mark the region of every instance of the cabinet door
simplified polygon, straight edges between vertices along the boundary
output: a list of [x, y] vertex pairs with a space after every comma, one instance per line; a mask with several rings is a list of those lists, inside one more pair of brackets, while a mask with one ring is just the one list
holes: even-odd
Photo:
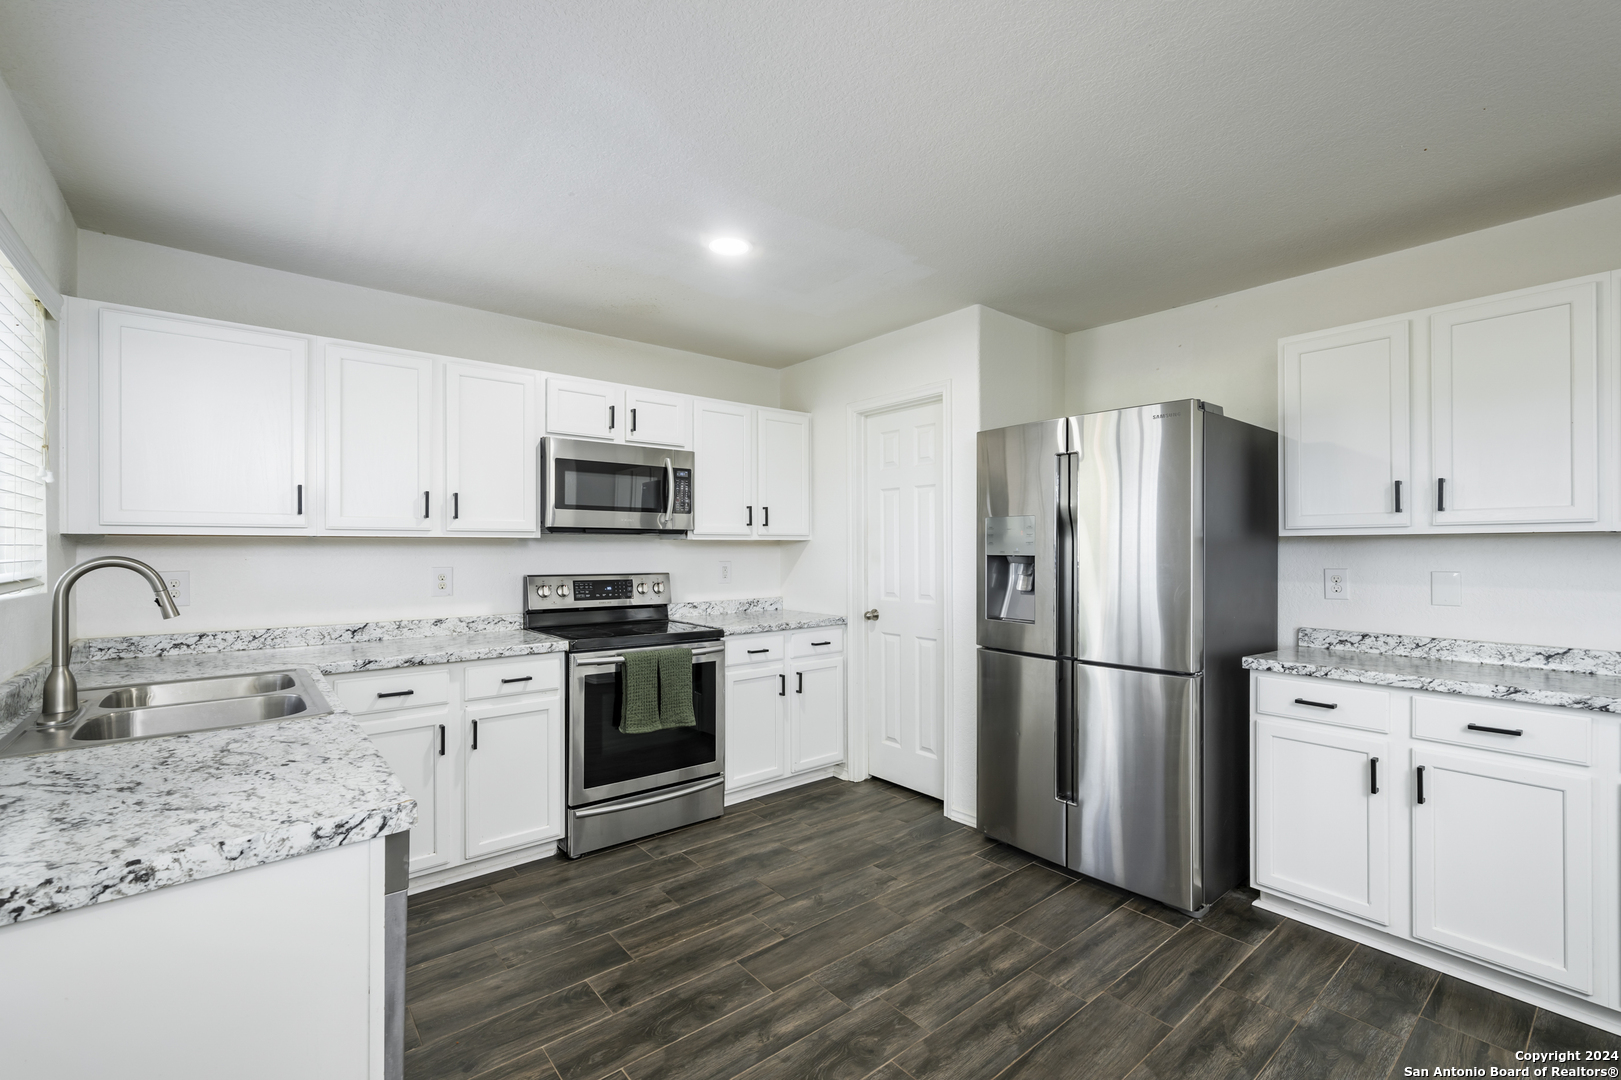
[[359, 724], [410, 795], [418, 802], [418, 822], [411, 830], [409, 871], [413, 874], [447, 865], [454, 859], [451, 850], [453, 842], [450, 757], [457, 745], [448, 729], [450, 722], [447, 710], [437, 710], [363, 722]]
[[784, 539], [807, 539], [810, 535], [810, 417], [805, 414], [762, 409], [757, 411], [758, 483], [758, 535]]
[[1598, 282], [1587, 282], [1448, 310], [1431, 317], [1432, 436], [1435, 477], [1430, 496], [1435, 524], [1518, 523], [1597, 520], [1597, 372]]
[[1390, 866], [1389, 823], [1392, 764], [1386, 741], [1304, 724], [1258, 720], [1253, 725], [1254, 884], [1381, 924], [1389, 923]]
[[[1412, 755], [1415, 768], [1414, 845], [1414, 937], [1584, 993], [1592, 991], [1593, 904], [1590, 780], [1573, 770], [1535, 769], [1478, 758], [1418, 751]], [[1423, 802], [1416, 801], [1421, 768]]]
[[588, 380], [567, 379], [551, 377], [546, 380], [547, 406], [545, 427], [548, 434], [617, 441], [621, 439], [624, 390], [618, 385]]
[[630, 387], [625, 391], [626, 419], [625, 442], [688, 449], [692, 444], [692, 399], [684, 395]]
[[108, 308], [100, 313], [100, 520], [107, 524], [300, 527], [304, 526], [306, 392], [308, 339], [178, 318], [151, 316]]
[[563, 834], [563, 805], [561, 696], [550, 695], [530, 701], [468, 708], [466, 784], [466, 858], [471, 859], [533, 844]]
[[536, 377], [522, 370], [470, 364], [445, 364], [445, 434], [447, 506], [443, 510], [448, 531], [532, 533], [536, 530], [536, 479], [538, 436], [535, 424]]
[[768, 667], [728, 670], [726, 677], [726, 787], [729, 792], [785, 775], [784, 714], [786, 675], [782, 664]]
[[758, 509], [754, 493], [754, 408], [739, 403], [700, 399], [694, 402], [694, 528], [691, 534], [696, 537], [750, 537], [754, 535]]
[[1288, 341], [1281, 346], [1282, 393], [1283, 521], [1285, 529], [1408, 526], [1414, 494], [1410, 481], [1409, 320], [1382, 325]]
[[329, 344], [325, 354], [326, 465], [325, 526], [340, 529], [428, 530], [431, 526], [431, 431], [432, 361], [427, 358]]
[[824, 659], [803, 661], [793, 666], [789, 673], [791, 710], [790, 736], [791, 744], [791, 772], [798, 772], [844, 761], [845, 736], [844, 666], [842, 656]]

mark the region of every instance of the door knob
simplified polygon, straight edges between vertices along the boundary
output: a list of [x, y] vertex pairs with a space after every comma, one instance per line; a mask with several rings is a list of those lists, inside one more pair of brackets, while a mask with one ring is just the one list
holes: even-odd
[[878, 609], [872, 609], [865, 612], [863, 618], [868, 621], [876, 621], [880, 618]]

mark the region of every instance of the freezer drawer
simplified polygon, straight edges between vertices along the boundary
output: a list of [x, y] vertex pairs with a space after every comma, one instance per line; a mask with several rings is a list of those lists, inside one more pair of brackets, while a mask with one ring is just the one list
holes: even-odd
[[1066, 804], [1056, 798], [1059, 768], [1058, 710], [1060, 661], [1052, 659], [979, 649], [978, 826], [988, 836], [1055, 863], [1065, 862]]
[[1076, 805], [1069, 809], [1067, 866], [1082, 873], [1187, 911], [1205, 904], [1198, 863], [1200, 830], [1199, 749], [1201, 678], [1104, 667], [1065, 661], [1073, 678], [1076, 752]]

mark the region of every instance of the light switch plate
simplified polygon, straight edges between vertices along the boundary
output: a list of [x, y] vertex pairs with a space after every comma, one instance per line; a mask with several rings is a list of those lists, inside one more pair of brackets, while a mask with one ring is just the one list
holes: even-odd
[[177, 607], [189, 606], [190, 599], [189, 586], [189, 572], [183, 571], [165, 571], [160, 574]]
[[1324, 598], [1335, 600], [1350, 600], [1350, 586], [1348, 568], [1324, 568]]
[[1431, 575], [1431, 605], [1444, 606], [1462, 606], [1462, 572], [1434, 571]]
[[719, 573], [718, 578], [719, 582], [725, 584], [731, 582], [732, 564], [730, 560], [719, 560]]

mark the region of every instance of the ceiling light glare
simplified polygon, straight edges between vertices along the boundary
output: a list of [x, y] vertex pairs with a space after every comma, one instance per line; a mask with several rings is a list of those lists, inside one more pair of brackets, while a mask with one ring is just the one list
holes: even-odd
[[752, 245], [746, 240], [738, 237], [717, 237], [709, 242], [707, 246], [712, 253], [723, 256], [734, 257], [746, 254], [752, 249]]

